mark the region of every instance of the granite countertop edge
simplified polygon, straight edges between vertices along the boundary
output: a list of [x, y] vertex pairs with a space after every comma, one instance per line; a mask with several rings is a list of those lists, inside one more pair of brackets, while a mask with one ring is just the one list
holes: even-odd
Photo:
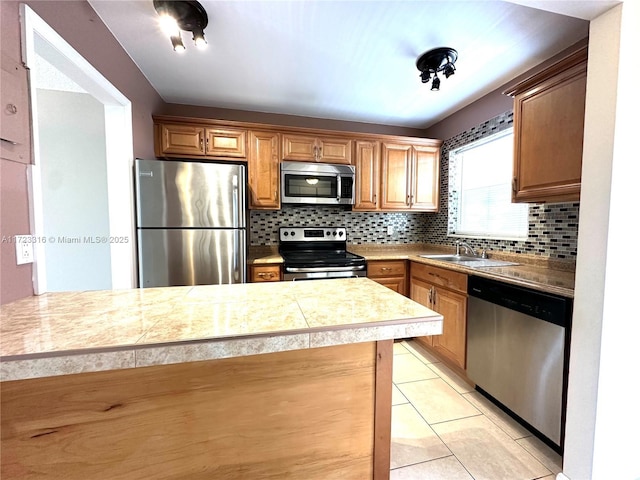
[[[370, 280], [356, 279], [360, 293], [368, 292], [366, 297], [382, 295], [386, 301], [398, 302], [400, 309], [392, 315], [381, 315], [380, 320], [362, 318], [354, 323], [335, 321], [314, 324], [306, 320], [306, 327], [287, 327], [270, 330], [261, 330], [244, 333], [227, 334], [153, 342], [145, 341], [143, 336], [134, 342], [83, 348], [65, 348], [12, 354], [9, 348], [0, 357], [0, 382], [55, 376], [201, 361], [347, 344], [438, 334], [442, 333], [442, 316], [425, 307], [418, 305]], [[291, 287], [290, 282], [278, 282], [272, 287], [287, 296]], [[297, 303], [311, 297], [301, 292], [296, 298]], [[242, 284], [247, 288], [262, 288], [263, 284]], [[305, 308], [301, 306], [302, 313], [306, 317]], [[70, 299], [76, 293], [69, 293]], [[335, 281], [328, 280], [328, 285]], [[386, 295], [394, 298], [386, 299]]]

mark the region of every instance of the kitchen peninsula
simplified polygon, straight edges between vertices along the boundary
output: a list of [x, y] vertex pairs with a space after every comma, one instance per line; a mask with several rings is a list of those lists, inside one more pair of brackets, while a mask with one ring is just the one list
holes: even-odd
[[392, 339], [441, 333], [442, 316], [366, 278], [352, 279], [44, 294], [1, 306], [2, 478], [128, 479], [271, 478], [389, 478]]

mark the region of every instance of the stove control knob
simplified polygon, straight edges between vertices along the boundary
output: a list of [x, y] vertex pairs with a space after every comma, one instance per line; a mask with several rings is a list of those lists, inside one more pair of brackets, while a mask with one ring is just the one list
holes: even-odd
[[286, 231], [285, 230], [284, 235], [285, 237], [289, 235], [290, 234]]
[[333, 234], [333, 236], [336, 236], [337, 234], [338, 233], [334, 231]]
[[291, 234], [291, 236], [295, 236], [296, 235], [295, 231], [292, 231]]
[[343, 236], [344, 232], [342, 231], [340, 231], [339, 234], [339, 236]]

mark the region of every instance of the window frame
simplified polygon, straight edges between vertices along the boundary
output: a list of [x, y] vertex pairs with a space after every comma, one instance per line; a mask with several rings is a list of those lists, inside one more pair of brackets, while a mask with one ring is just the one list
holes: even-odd
[[[513, 205], [518, 205], [518, 208], [526, 209], [525, 221], [526, 225], [523, 236], [519, 236], [509, 235], [505, 233], [481, 232], [471, 232], [459, 231], [458, 224], [461, 205], [460, 189], [460, 184], [462, 176], [461, 167], [456, 160], [456, 156], [473, 149], [479, 148], [487, 144], [501, 139], [508, 136], [513, 137], [514, 133], [513, 126], [472, 141], [458, 147], [450, 149], [448, 153], [449, 165], [448, 182], [449, 180], [448, 205], [447, 232], [448, 237], [461, 238], [481, 239], [515, 241], [526, 241], [529, 237], [529, 204], [516, 204], [509, 202]], [[509, 178], [513, 178], [513, 171], [512, 169]], [[509, 193], [511, 190], [511, 181], [509, 181]], [[513, 157], [511, 157], [511, 165], [513, 165]]]

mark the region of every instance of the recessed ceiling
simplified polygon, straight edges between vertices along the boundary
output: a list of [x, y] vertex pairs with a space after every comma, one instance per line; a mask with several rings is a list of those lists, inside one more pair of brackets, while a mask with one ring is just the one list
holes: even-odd
[[[173, 52], [169, 39], [160, 31], [152, 0], [89, 0], [91, 5], [161, 96], [168, 103], [216, 107], [421, 128], [426, 128], [502, 85], [588, 35], [588, 21], [508, 2], [493, 0], [469, 1], [336, 1], [311, 0], [297, 1], [201, 1], [209, 17], [209, 24], [205, 30], [208, 47], [204, 52], [196, 49], [187, 32], [182, 32], [186, 50], [182, 55]], [[426, 50], [442, 46], [454, 47], [459, 53], [455, 75], [443, 80], [437, 93], [420, 81], [416, 60]]]

